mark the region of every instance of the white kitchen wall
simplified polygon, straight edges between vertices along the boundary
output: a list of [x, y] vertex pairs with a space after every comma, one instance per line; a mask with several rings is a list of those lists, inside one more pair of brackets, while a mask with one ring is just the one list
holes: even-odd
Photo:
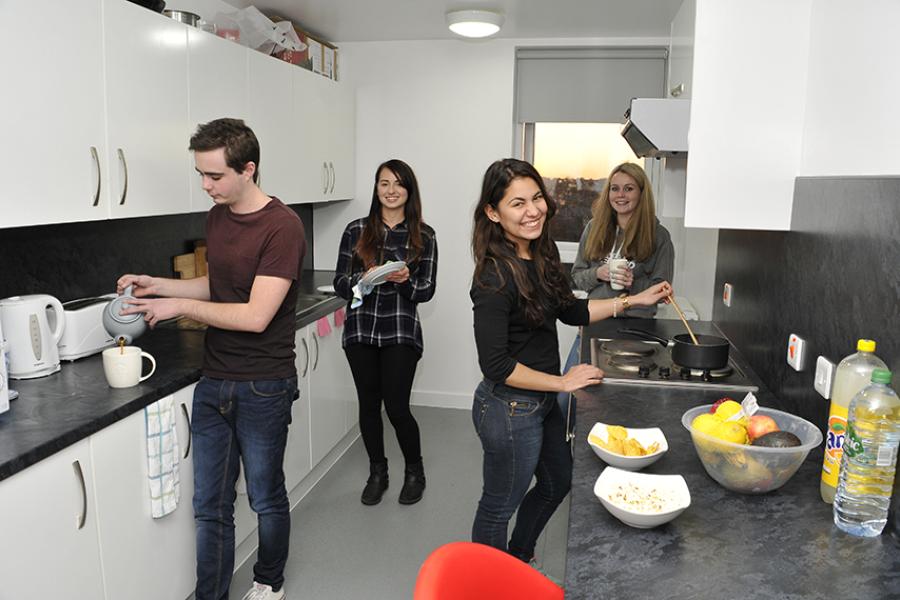
[[895, 0], [862, 0], [851, 3], [815, 0], [812, 8], [809, 70], [807, 88], [807, 101], [800, 174], [804, 176], [829, 175], [899, 175], [900, 169], [897, 152], [900, 129], [897, 104], [900, 94], [896, 42], [900, 35], [900, 3]]
[[315, 269], [334, 269], [340, 236], [347, 222], [366, 214], [371, 201], [374, 170], [379, 163], [394, 156], [408, 162], [417, 174], [423, 198], [424, 219], [436, 229], [440, 252], [437, 293], [432, 301], [420, 306], [426, 348], [419, 366], [412, 399], [414, 404], [469, 408], [475, 384], [481, 379], [473, 338], [471, 305], [468, 294], [473, 266], [470, 250], [472, 213], [479, 194], [482, 175], [492, 161], [513, 155], [514, 54], [516, 45], [560, 45], [667, 44], [667, 39], [635, 39], [627, 40], [572, 39], [566, 40], [519, 40], [340, 43], [344, 80], [357, 87], [357, 111], [356, 200], [315, 207]]

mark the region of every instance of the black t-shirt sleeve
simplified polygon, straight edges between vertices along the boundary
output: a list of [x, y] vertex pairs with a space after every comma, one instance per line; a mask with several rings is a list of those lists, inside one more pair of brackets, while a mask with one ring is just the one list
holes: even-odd
[[568, 325], [581, 326], [590, 324], [590, 316], [587, 299], [577, 299], [566, 308], [560, 311], [558, 316], [559, 320]]
[[473, 305], [474, 321], [474, 331], [479, 363], [483, 375], [488, 379], [495, 382], [504, 382], [514, 369], [517, 362], [509, 353], [509, 325], [511, 314], [515, 307], [515, 298], [509, 289], [509, 281], [503, 289], [497, 290], [499, 280], [495, 273], [482, 277], [487, 286], [480, 286], [474, 282], [470, 292]]

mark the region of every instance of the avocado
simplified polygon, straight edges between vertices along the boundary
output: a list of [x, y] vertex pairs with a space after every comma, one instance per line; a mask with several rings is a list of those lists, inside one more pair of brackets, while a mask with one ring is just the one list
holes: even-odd
[[755, 439], [752, 443], [753, 446], [782, 448], [799, 446], [803, 443], [795, 434], [785, 431], [772, 431]]

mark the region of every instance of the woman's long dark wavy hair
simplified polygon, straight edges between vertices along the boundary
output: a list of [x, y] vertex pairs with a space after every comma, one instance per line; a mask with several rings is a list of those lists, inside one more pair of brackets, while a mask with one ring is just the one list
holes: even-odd
[[408, 265], [421, 255], [424, 247], [422, 236], [422, 213], [419, 189], [414, 172], [409, 165], [399, 159], [391, 159], [379, 165], [376, 171], [371, 205], [366, 224], [354, 249], [366, 269], [373, 266], [380, 260], [383, 247], [383, 223], [381, 215], [381, 205], [378, 195], [378, 182], [382, 169], [388, 169], [396, 176], [401, 186], [407, 191], [408, 197], [404, 207], [405, 222], [409, 233], [409, 246], [406, 261]]
[[[487, 170], [484, 176], [480, 198], [474, 213], [472, 248], [475, 261], [474, 284], [484, 286], [483, 274], [493, 268], [499, 276], [501, 287], [505, 285], [505, 273], [510, 273], [521, 297], [527, 322], [534, 328], [544, 321], [546, 311], [569, 305], [575, 300], [562, 268], [557, 247], [550, 236], [549, 221], [557, 211], [557, 204], [549, 195], [540, 175], [532, 165], [520, 160], [508, 158], [494, 162]], [[496, 211], [511, 182], [518, 178], [528, 178], [535, 182], [546, 201], [547, 211], [545, 222], [540, 236], [529, 243], [532, 260], [538, 272], [537, 286], [528, 279], [525, 263], [518, 258], [516, 244], [508, 238], [501, 225], [488, 219], [485, 208], [489, 205]]]

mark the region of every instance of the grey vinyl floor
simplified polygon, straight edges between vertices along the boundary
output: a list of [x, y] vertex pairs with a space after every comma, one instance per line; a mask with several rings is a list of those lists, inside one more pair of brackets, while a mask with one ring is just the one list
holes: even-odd
[[[293, 510], [290, 554], [285, 573], [285, 591], [289, 600], [322, 599], [392, 600], [411, 599], [419, 567], [431, 551], [448, 542], [470, 539], [471, 525], [481, 490], [481, 446], [472, 426], [470, 410], [412, 407], [421, 431], [427, 486], [423, 499], [415, 505], [403, 506], [397, 502], [403, 475], [403, 459], [389, 423], [385, 417], [385, 443], [389, 464], [390, 486], [380, 504], [370, 507], [360, 504], [359, 497], [368, 475], [368, 463], [361, 439], [357, 439], [329, 472]], [[538, 543], [536, 554], [539, 565], [546, 574], [562, 582], [564, 574], [568, 510], [568, 499], [558, 509]], [[239, 600], [252, 583], [252, 560], [248, 560], [234, 576], [229, 598]]]

